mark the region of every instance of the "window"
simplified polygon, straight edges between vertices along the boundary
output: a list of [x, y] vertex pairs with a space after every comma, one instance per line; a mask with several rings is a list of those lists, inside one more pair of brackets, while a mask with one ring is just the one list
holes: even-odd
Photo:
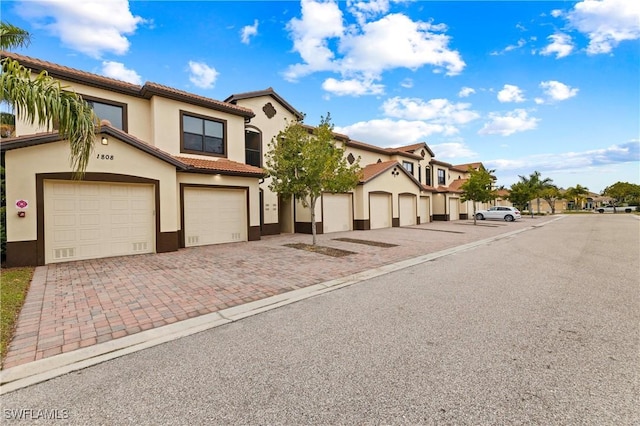
[[432, 184], [431, 177], [431, 169], [428, 165], [426, 168], [425, 166], [425, 184], [429, 186], [433, 185]]
[[181, 123], [182, 129], [181, 152], [217, 156], [226, 156], [226, 139], [225, 134], [226, 122], [222, 120], [216, 120], [200, 116], [191, 115], [181, 112]]
[[412, 162], [404, 161], [403, 162], [403, 166], [412, 176], [414, 171], [414, 166]]
[[247, 130], [245, 132], [245, 163], [252, 166], [261, 167], [261, 134], [253, 131]]
[[438, 185], [446, 185], [445, 172], [445, 170], [443, 169], [438, 169], [437, 174], [438, 172]]
[[419, 166], [418, 169], [418, 181], [421, 182], [422, 182], [421, 170], [422, 170]]
[[119, 103], [109, 101], [101, 100], [94, 98], [83, 96], [83, 98], [92, 108], [99, 120], [108, 120], [111, 124], [112, 127], [125, 131], [127, 131], [127, 124], [126, 120], [127, 104]]

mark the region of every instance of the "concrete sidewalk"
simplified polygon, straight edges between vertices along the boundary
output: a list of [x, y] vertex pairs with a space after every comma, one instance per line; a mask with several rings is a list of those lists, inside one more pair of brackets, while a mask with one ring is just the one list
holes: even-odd
[[[452, 249], [465, 249], [542, 225], [563, 216], [523, 218], [517, 222], [482, 221], [473, 227], [473, 221], [435, 222], [410, 227], [336, 233], [318, 236], [318, 244], [354, 252], [346, 257], [332, 257], [284, 246], [293, 243], [311, 243], [310, 235], [290, 234], [265, 237], [260, 241], [182, 249], [177, 252], [101, 259], [49, 265], [37, 268], [3, 367], [2, 384], [24, 377], [122, 349], [172, 339], [223, 323], [385, 273], [450, 253]], [[362, 243], [367, 241], [394, 244], [392, 248]], [[340, 238], [362, 240], [346, 242]]]

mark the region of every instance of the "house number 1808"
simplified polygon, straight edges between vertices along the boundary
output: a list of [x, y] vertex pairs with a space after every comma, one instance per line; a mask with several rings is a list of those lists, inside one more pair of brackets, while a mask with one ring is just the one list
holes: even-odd
[[114, 155], [104, 154], [97, 154], [96, 158], [102, 160], [114, 160]]

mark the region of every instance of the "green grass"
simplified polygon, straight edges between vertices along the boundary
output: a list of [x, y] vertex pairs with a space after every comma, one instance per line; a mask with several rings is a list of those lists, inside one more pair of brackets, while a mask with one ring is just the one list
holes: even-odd
[[34, 268], [30, 267], [16, 268], [2, 269], [0, 276], [0, 338], [0, 349], [2, 360], [5, 357], [14, 332], [17, 319], [24, 302], [31, 279], [33, 275]]

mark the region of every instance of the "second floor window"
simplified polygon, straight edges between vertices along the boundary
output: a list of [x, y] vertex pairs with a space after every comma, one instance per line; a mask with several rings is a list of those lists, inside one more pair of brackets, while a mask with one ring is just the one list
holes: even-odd
[[446, 185], [445, 172], [445, 170], [443, 169], [438, 169], [438, 185]]
[[261, 136], [259, 133], [247, 130], [245, 133], [245, 163], [252, 166], [261, 167]]
[[427, 166], [426, 168], [425, 166], [425, 184], [429, 186], [433, 185], [432, 184], [431, 172], [431, 168]]
[[182, 129], [181, 152], [217, 156], [226, 156], [225, 122], [197, 116], [182, 114]]
[[83, 98], [92, 108], [97, 117], [101, 120], [108, 120], [111, 124], [112, 127], [125, 131], [127, 131], [126, 124], [126, 104], [109, 103], [95, 99], [84, 97]]
[[403, 162], [403, 166], [412, 176], [414, 172], [414, 165], [412, 162], [404, 161]]

